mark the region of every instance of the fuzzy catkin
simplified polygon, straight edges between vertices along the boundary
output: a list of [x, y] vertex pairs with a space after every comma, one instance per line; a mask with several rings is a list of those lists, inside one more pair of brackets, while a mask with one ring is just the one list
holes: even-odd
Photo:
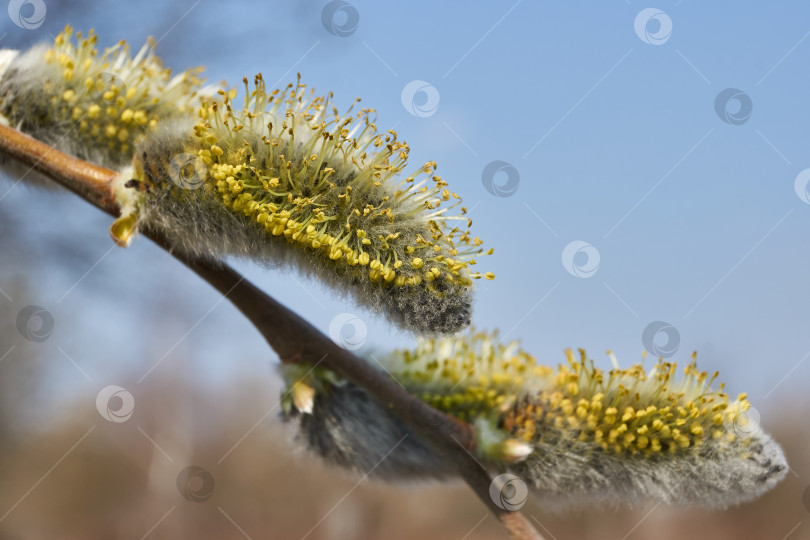
[[695, 450], [677, 455], [652, 458], [622, 456], [606, 453], [591, 445], [574, 443], [560, 439], [558, 445], [547, 442], [537, 446], [535, 451], [524, 461], [510, 465], [507, 470], [521, 478], [535, 491], [535, 495], [545, 507], [560, 509], [575, 504], [601, 502], [619, 502], [635, 506], [653, 500], [674, 505], [696, 505], [712, 508], [724, 508], [754, 499], [772, 489], [787, 474], [787, 463], [779, 445], [765, 433], [759, 431], [748, 438], [748, 442], [731, 449], [716, 441], [708, 441]]
[[[713, 377], [697, 370], [693, 359], [680, 379], [675, 379], [676, 365], [661, 361], [648, 373], [640, 364], [624, 369], [600, 370], [582, 353], [578, 359], [569, 351], [567, 362], [554, 368], [540, 365], [514, 343], [502, 345], [493, 334], [470, 333], [461, 336], [420, 340], [415, 350], [394, 352], [380, 359], [387, 372], [416, 396], [448, 414], [471, 423], [477, 432], [477, 458], [496, 474], [508, 472], [519, 476], [546, 506], [559, 509], [576, 504], [598, 502], [638, 504], [651, 499], [670, 504], [724, 507], [752, 499], [773, 488], [787, 473], [787, 463], [779, 446], [748, 417], [749, 406], [745, 394], [733, 401], [720, 389], [712, 388]], [[402, 433], [402, 425], [355, 386], [311, 373], [305, 379], [288, 370], [283, 373], [289, 385], [299, 383], [313, 389], [311, 399], [315, 406], [301, 414], [298, 440], [331, 463], [358, 470], [390, 449], [389, 442]], [[435, 453], [427, 457], [423, 452], [414, 454], [437, 479], [446, 478], [453, 466], [438, 466]], [[329, 440], [333, 434], [352, 443], [337, 461], [328, 446], [314, 443]], [[398, 469], [391, 463], [386, 478], [410, 479], [411, 467]], [[349, 438], [360, 424], [375, 426], [375, 436], [366, 438], [362, 431]], [[330, 414], [332, 410], [355, 411], [356, 418]]]
[[442, 458], [409, 431], [406, 425], [390, 412], [382, 410], [365, 391], [352, 384], [330, 386], [328, 391], [315, 395], [312, 413], [290, 412], [285, 419], [299, 423], [295, 442], [322, 458], [325, 463], [349, 470], [355, 473], [386, 481], [408, 480], [413, 481], [450, 479], [456, 475], [455, 469], [448, 466]]
[[11, 126], [60, 150], [98, 165], [115, 169], [131, 163], [135, 143], [157, 127], [158, 122], [193, 115], [201, 93], [210, 93], [212, 88], [201, 89], [200, 69], [188, 70], [174, 77], [155, 54], [155, 43], [151, 40], [132, 58], [124, 41], [100, 53], [96, 48], [97, 38], [91, 29], [86, 37], [68, 27], [54, 39], [53, 45], [39, 44], [24, 52], [0, 50], [0, 122]]
[[303, 364], [279, 365], [279, 371], [288, 386], [281, 398], [283, 420], [296, 424], [296, 444], [317, 455], [326, 463], [362, 475], [385, 481], [410, 480], [442, 480], [452, 478], [456, 473], [433, 450], [412, 434], [405, 424], [391, 412], [382, 408], [362, 389], [342, 379], [326, 368]]
[[245, 101], [241, 107], [234, 106], [235, 90], [201, 106], [198, 123], [168, 123], [137, 146], [134, 177], [143, 193], [134, 209], [139, 229], [161, 232], [173, 248], [192, 255], [217, 258], [231, 254], [262, 262], [289, 263], [405, 329], [428, 334], [452, 332], [467, 326], [471, 320], [472, 279], [495, 276], [471, 271], [473, 257], [484, 252], [481, 240], [469, 233], [470, 220], [462, 215], [447, 215], [461, 200], [434, 171], [435, 163], [428, 163], [404, 179], [400, 174], [407, 164], [408, 148], [393, 131], [378, 133], [369, 109], [340, 116], [326, 97], [316, 97], [300, 83], [268, 94], [259, 75], [252, 92], [245, 79]]

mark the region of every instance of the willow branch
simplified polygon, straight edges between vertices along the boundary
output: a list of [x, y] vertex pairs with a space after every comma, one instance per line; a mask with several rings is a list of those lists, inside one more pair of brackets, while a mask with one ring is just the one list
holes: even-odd
[[[542, 540], [541, 536], [520, 513], [507, 511], [496, 505], [489, 495], [490, 477], [471, 454], [475, 449], [474, 433], [471, 426], [433, 408], [410, 394], [383, 373], [352, 353], [340, 347], [304, 319], [259, 289], [229, 266], [218, 261], [191, 257], [171, 249], [165, 238], [155, 233], [146, 233], [147, 236], [220, 292], [248, 318], [284, 362], [319, 362], [365, 390], [375, 399], [403, 421], [418, 437], [428, 443], [458, 470], [459, 474], [487, 507], [504, 525], [516, 540]], [[0, 126], [0, 151], [54, 180], [113, 217], [119, 217], [119, 211], [110, 185], [117, 173], [65, 154], [41, 142], [8, 127]]]

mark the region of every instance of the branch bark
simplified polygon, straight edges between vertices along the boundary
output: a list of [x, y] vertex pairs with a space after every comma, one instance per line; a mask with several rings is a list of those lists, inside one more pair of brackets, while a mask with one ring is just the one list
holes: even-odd
[[[156, 234], [146, 234], [149, 238], [170, 253], [232, 302], [259, 331], [284, 362], [317, 361], [361, 387], [400, 418], [416, 435], [429, 444], [447, 460], [448, 466], [455, 466], [461, 476], [479, 498], [502, 523], [516, 540], [543, 540], [535, 528], [519, 512], [511, 512], [496, 505], [489, 495], [490, 477], [473, 456], [475, 441], [472, 427], [432, 408], [407, 392], [383, 373], [348, 351], [340, 347], [301, 317], [256, 287], [228, 265], [218, 261], [190, 257], [169, 249], [166, 239]], [[117, 172], [75, 158], [13, 129], [0, 125], [0, 151], [54, 180], [113, 217], [119, 217], [119, 210], [110, 185]]]

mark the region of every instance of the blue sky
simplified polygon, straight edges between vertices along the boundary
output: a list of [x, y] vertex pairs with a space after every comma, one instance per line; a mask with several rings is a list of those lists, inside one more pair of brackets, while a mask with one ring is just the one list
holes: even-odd
[[[355, 2], [329, 6], [336, 12], [331, 33], [321, 19], [328, 2], [172, 2], [100, 2], [78, 11], [45, 3], [50, 10], [40, 28], [24, 30], [2, 19], [0, 46], [22, 46], [49, 38], [68, 22], [79, 28], [95, 27], [103, 45], [125, 38], [136, 48], [150, 33], [161, 39], [157, 50], [172, 69], [205, 64], [209, 80], [234, 83], [261, 70], [267, 83], [287, 84], [300, 71], [303, 81], [347, 106], [357, 96], [378, 111], [380, 129], [395, 128], [410, 145], [413, 166], [436, 159], [439, 173], [464, 199], [474, 221], [474, 230], [496, 254], [480, 260], [480, 268], [496, 272], [496, 280], [478, 286], [474, 324], [521, 340], [542, 362], [557, 363], [566, 347], [585, 347], [598, 362], [607, 365], [604, 351], [610, 347], [624, 364], [637, 361], [643, 349], [642, 334], [650, 323], [663, 320], [678, 331], [676, 360], [686, 361], [694, 349], [704, 370], [719, 369], [733, 394], [748, 389], [755, 406], [765, 409], [783, 392], [805, 388], [810, 380], [810, 248], [810, 205], [795, 190], [797, 174], [810, 166], [810, 108], [807, 67], [810, 56], [810, 5], [796, 1], [767, 4], [676, 2], [467, 2]], [[40, 285], [29, 302], [49, 307], [73, 332], [56, 332], [56, 341], [97, 373], [111, 373], [110, 355], [136, 374], [165, 355], [140, 341], [123, 352], [115, 340], [157, 331], [148, 316], [160, 308], [194, 323], [160, 329], [167, 344], [186, 338], [213, 380], [231, 369], [254, 369], [272, 356], [255, 331], [210, 289], [143, 239], [127, 250], [110, 250], [106, 218], [80, 201], [54, 195], [40, 196], [18, 186], [0, 202], [0, 211], [18, 215], [20, 226], [83, 246], [75, 271], [39, 267]], [[412, 340], [351, 302], [336, 299], [315, 282], [283, 272], [235, 262], [251, 279], [326, 332], [335, 315], [354, 313], [368, 326], [367, 348], [409, 344]], [[487, 190], [481, 172], [493, 161], [507, 162], [520, 177], [512, 195], [498, 198]], [[730, 87], [739, 90], [752, 105], [748, 118], [730, 124], [718, 115], [717, 96]], [[592, 246], [563, 262], [564, 248], [575, 240]], [[99, 327], [112, 337], [97, 350], [86, 343]], [[741, 104], [734, 98], [718, 109], [734, 119]], [[140, 315], [110, 317], [123, 302]], [[403, 89], [418, 80], [425, 91], [403, 97]], [[92, 266], [93, 270], [59, 303], [65, 292]], [[633, 24], [643, 9], [657, 9], [641, 17], [639, 34]], [[489, 182], [500, 187], [508, 180], [503, 172]]]

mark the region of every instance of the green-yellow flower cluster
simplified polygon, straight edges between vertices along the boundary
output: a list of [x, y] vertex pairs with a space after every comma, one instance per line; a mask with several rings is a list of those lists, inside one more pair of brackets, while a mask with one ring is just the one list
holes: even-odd
[[[753, 498], [774, 486], [788, 470], [781, 450], [755, 422], [745, 393], [732, 400], [721, 385], [712, 387], [716, 376], [697, 369], [694, 356], [678, 376], [677, 364], [660, 360], [648, 371], [641, 363], [621, 369], [612, 353], [613, 369], [601, 370], [581, 350], [579, 356], [567, 350], [565, 362], [555, 367], [541, 365], [515, 342], [504, 344], [493, 334], [471, 332], [449, 337], [420, 339], [415, 349], [396, 351], [377, 359], [391, 377], [431, 406], [472, 425], [476, 432], [478, 460], [493, 470], [517, 475], [548, 504], [578, 503], [587, 500], [639, 502], [652, 498], [671, 503], [725, 506]], [[299, 427], [307, 445], [328, 460], [349, 466], [382, 458], [388, 449], [357, 439], [354, 433], [365, 433], [364, 425], [373, 425], [383, 441], [397, 440], [409, 431], [384, 408], [372, 403], [352, 385], [331, 380], [323, 384], [306, 378], [294, 381], [314, 391], [305, 392], [307, 409]], [[422, 449], [413, 449], [434, 477], [446, 476], [439, 457]], [[388, 477], [410, 467], [406, 456], [394, 456], [387, 469]], [[326, 448], [324, 440], [340, 441], [340, 448]], [[354, 410], [357, 420], [340, 412]]]
[[[244, 102], [237, 107], [235, 89], [202, 104], [196, 124], [163, 136], [151, 137], [136, 154], [135, 178], [146, 184], [153, 195], [145, 197], [145, 206], [159, 222], [154, 225], [178, 237], [179, 247], [199, 254], [229, 253], [274, 261], [291, 260], [306, 271], [361, 299], [361, 303], [386, 315], [405, 328], [428, 333], [455, 331], [469, 324], [473, 279], [494, 275], [472, 271], [477, 255], [484, 254], [483, 242], [469, 231], [471, 223], [459, 197], [435, 171], [436, 162], [430, 162], [405, 175], [409, 149], [393, 130], [378, 132], [371, 108], [339, 114], [328, 96], [316, 96], [300, 82], [269, 93], [260, 74], [252, 90], [245, 78]], [[179, 178], [170, 166], [177, 156], [192, 157], [191, 178]]]

